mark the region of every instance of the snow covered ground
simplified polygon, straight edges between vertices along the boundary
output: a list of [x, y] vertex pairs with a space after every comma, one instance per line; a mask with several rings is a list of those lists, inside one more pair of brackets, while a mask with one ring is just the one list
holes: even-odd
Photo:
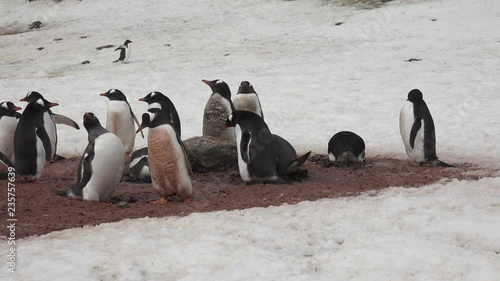
[[[0, 34], [24, 31], [32, 21], [40, 20], [44, 25], [41, 29], [0, 37], [0, 99], [17, 101], [29, 91], [37, 90], [51, 101], [61, 103], [53, 111], [71, 117], [81, 124], [84, 111], [92, 111], [104, 122], [107, 99], [98, 95], [110, 88], [119, 88], [127, 95], [136, 114], [140, 116], [147, 106], [137, 100], [153, 90], [162, 91], [174, 101], [181, 118], [184, 138], [201, 135], [202, 111], [211, 91], [200, 79], [224, 79], [235, 93], [240, 80], [249, 80], [259, 94], [267, 122], [273, 132], [286, 138], [300, 150], [325, 153], [328, 139], [339, 130], [351, 130], [362, 136], [367, 144], [367, 157], [378, 155], [406, 158], [398, 127], [399, 111], [410, 89], [421, 88], [436, 123], [437, 152], [442, 160], [453, 164], [472, 163], [489, 171], [500, 169], [500, 106], [498, 78], [500, 74], [500, 2], [496, 0], [404, 0], [391, 2], [378, 9], [366, 10], [338, 6], [335, 1], [222, 0], [202, 1], [67, 0], [58, 4], [47, 0], [32, 2], [5, 0], [0, 2]], [[295, 206], [193, 215], [182, 218], [132, 220], [90, 228], [70, 230], [18, 241], [18, 280], [68, 280], [65, 274], [74, 273], [73, 280], [307, 280], [497, 280], [500, 275], [500, 174], [493, 172], [495, 177], [473, 182], [454, 182], [433, 185], [418, 189], [393, 188], [376, 195], [301, 203]], [[59, 153], [65, 156], [81, 155], [86, 143], [86, 132], [60, 126]], [[134, 41], [130, 64], [112, 64], [118, 56], [112, 49], [96, 50], [98, 46], [122, 44], [127, 38]], [[14, 277], [0, 269], [0, 279]], [[137, 147], [145, 145], [145, 140], [137, 138]], [[0, 243], [0, 248], [5, 254], [6, 243]], [[408, 62], [412, 58], [422, 61]]]

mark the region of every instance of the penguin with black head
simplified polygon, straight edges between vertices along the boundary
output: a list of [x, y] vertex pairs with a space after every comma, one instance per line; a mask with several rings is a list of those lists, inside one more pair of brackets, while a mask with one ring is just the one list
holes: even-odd
[[8, 169], [6, 168], [13, 166], [12, 162], [14, 154], [14, 135], [18, 122], [18, 120], [22, 115], [17, 111], [22, 109], [13, 103], [9, 101], [0, 102], [0, 161], [4, 163], [4, 165], [0, 165], [0, 174], [6, 173]]
[[181, 124], [179, 116], [177, 111], [172, 101], [166, 96], [162, 92], [154, 91], [149, 93], [144, 97], [139, 99], [139, 101], [143, 101], [148, 103], [148, 109], [155, 108], [160, 108], [166, 112], [170, 117], [172, 124], [181, 137]]
[[219, 79], [213, 80], [201, 80], [211, 88], [212, 93], [205, 106], [203, 120], [203, 137], [212, 137], [222, 139], [231, 142], [235, 142], [234, 127], [221, 132], [220, 127], [225, 123], [227, 118], [235, 109], [231, 97], [231, 92], [227, 83]]
[[400, 117], [399, 121], [401, 137], [405, 146], [406, 152], [410, 159], [411, 159], [422, 165], [426, 164], [434, 166], [452, 167], [452, 166], [439, 160], [436, 154], [436, 142], [434, 121], [428, 108], [423, 98], [423, 95], [421, 91], [417, 89], [413, 89], [408, 94], [408, 98], [400, 112]]
[[365, 144], [363, 139], [358, 135], [352, 132], [348, 131], [342, 131], [335, 134], [330, 140], [328, 144], [328, 150], [329, 160], [337, 163], [342, 164], [359, 163], [364, 162], [365, 156]]
[[131, 45], [129, 44], [133, 43], [132, 41], [127, 39], [124, 43], [117, 48], [116, 47], [115, 51], [120, 50], [120, 55], [118, 59], [114, 61], [113, 62], [113, 63], [120, 62], [127, 63], [129, 59], [131, 52]]
[[241, 81], [238, 91], [233, 100], [235, 110], [243, 110], [252, 112], [258, 115], [264, 120], [264, 117], [259, 97], [258, 96], [251, 83], [247, 81]]

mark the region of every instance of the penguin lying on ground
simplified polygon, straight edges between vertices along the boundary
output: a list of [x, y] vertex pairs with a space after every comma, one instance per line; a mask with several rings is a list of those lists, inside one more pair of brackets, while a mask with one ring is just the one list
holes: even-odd
[[271, 133], [267, 125], [260, 116], [252, 112], [246, 111], [235, 111], [228, 117], [226, 123], [220, 128], [235, 127], [236, 141], [238, 153], [238, 164], [240, 176], [245, 183], [249, 184], [259, 182], [270, 182], [281, 183], [285, 181], [281, 177], [298, 170], [298, 169], [307, 159], [311, 152], [309, 152], [298, 158], [293, 148], [287, 141], [280, 137]]
[[343, 131], [335, 134], [330, 140], [328, 144], [328, 150], [329, 160], [334, 162], [347, 164], [357, 162], [363, 162], [365, 157], [365, 144], [362, 138], [356, 134], [352, 132], [347, 131]]
[[84, 114], [83, 120], [84, 126], [88, 132], [88, 144], [81, 158], [78, 169], [76, 183], [72, 185], [70, 189], [67, 193], [69, 197], [91, 201], [108, 201], [122, 177], [124, 165], [124, 147], [120, 139], [114, 134], [103, 128], [98, 119], [94, 114], [89, 112]]
[[155, 91], [138, 100], [148, 103], [148, 108], [160, 108], [166, 112], [170, 116], [171, 122], [178, 133], [181, 137], [181, 125], [179, 116], [177, 111], [174, 105], [170, 99], [166, 96], [160, 92]]
[[118, 59], [114, 61], [113, 62], [113, 63], [120, 62], [127, 63], [131, 53], [131, 46], [128, 44], [133, 43], [133, 42], [127, 39], [124, 43], [124, 44], [115, 49], [115, 51], [120, 50], [120, 55]]
[[17, 111], [22, 108], [15, 106], [11, 101], [0, 102], [0, 161], [6, 165], [0, 165], [0, 174], [7, 173], [9, 167], [13, 167], [12, 163], [14, 154], [14, 134], [18, 123], [18, 119], [22, 116]]
[[[50, 107], [46, 107], [46, 111], [45, 111], [43, 116], [45, 129], [50, 139], [51, 147], [51, 151], [50, 160], [64, 159], [64, 158], [56, 154], [57, 150], [57, 145], [58, 139], [56, 123], [59, 124], [63, 124], [74, 128], [78, 130], [80, 129], [77, 123], [68, 117], [62, 115], [56, 114], [51, 111]], [[55, 104], [46, 100], [40, 93], [35, 91], [30, 91], [32, 92], [28, 92], [26, 96], [20, 100], [26, 102], [31, 103], [39, 99], [43, 100], [46, 105], [51, 104]]]
[[211, 88], [212, 93], [205, 106], [203, 120], [203, 137], [212, 137], [222, 139], [231, 142], [235, 142], [234, 127], [221, 132], [220, 128], [226, 121], [227, 117], [235, 110], [233, 103], [231, 100], [231, 92], [229, 86], [223, 81], [219, 79], [210, 81], [206, 80], [201, 80]]
[[39, 179], [43, 171], [45, 165], [45, 161], [49, 161], [52, 154], [51, 141], [44, 125], [44, 113], [51, 107], [59, 105], [55, 103], [47, 103], [43, 99], [39, 98], [28, 104], [20, 118], [14, 134], [14, 152], [16, 173], [20, 181], [33, 181]]
[[242, 81], [239, 86], [238, 93], [234, 97], [233, 101], [235, 110], [243, 110], [252, 112], [258, 115], [264, 120], [264, 117], [260, 101], [258, 96], [250, 82], [246, 81]]
[[148, 154], [148, 149], [149, 148], [145, 147], [134, 151], [131, 155], [131, 159], [129, 171], [125, 179], [125, 180], [135, 182], [151, 182], [149, 167]]
[[421, 91], [417, 89], [413, 89], [408, 93], [408, 98], [400, 112], [400, 117], [399, 122], [402, 139], [406, 149], [406, 152], [410, 159], [415, 161], [421, 165], [425, 164], [429, 164], [433, 166], [454, 167], [439, 160], [436, 154], [436, 143], [434, 122], [429, 110], [424, 100]]

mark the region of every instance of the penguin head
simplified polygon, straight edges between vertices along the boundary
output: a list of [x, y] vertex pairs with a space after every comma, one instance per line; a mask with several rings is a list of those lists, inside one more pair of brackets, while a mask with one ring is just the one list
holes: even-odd
[[91, 112], [86, 112], [83, 117], [84, 120], [83, 121], [84, 126], [88, 132], [91, 128], [93, 128], [97, 126], [101, 126], [100, 122], [96, 116]]
[[230, 100], [231, 98], [231, 92], [229, 87], [225, 81], [218, 79], [216, 79], [211, 81], [207, 80], [201, 80], [210, 87], [212, 91], [212, 93], [218, 93], [225, 98]]
[[5, 101], [0, 103], [0, 116], [9, 116], [11, 117], [16, 116], [16, 111], [21, 110], [21, 107], [19, 107], [15, 106], [12, 102], [8, 101]]
[[224, 130], [229, 127], [235, 127], [236, 125], [242, 117], [243, 116], [248, 112], [246, 111], [235, 111], [229, 115], [226, 120], [225, 124], [222, 125], [220, 129], [223, 130]]
[[154, 102], [159, 102], [165, 99], [166, 97], [165, 95], [160, 92], [156, 91], [150, 93], [144, 97], [139, 99], [139, 101], [143, 101], [149, 104], [156, 103]]
[[127, 101], [127, 99], [126, 97], [120, 90], [116, 89], [111, 89], [106, 92], [99, 95], [102, 96], [106, 97], [110, 100]]
[[412, 89], [408, 94], [408, 101], [413, 102], [411, 103], [421, 101], [423, 100], [423, 95], [421, 91], [417, 89]]
[[251, 83], [247, 81], [242, 81], [240, 84], [238, 91], [238, 93], [256, 93]]
[[130, 43], [133, 43], [131, 40], [127, 39], [124, 43], [124, 45], [128, 47], [129, 42]]
[[33, 91], [29, 91], [24, 98], [20, 99], [20, 101], [24, 101], [30, 103], [37, 100], [38, 99], [44, 99], [44, 98], [39, 92]]
[[165, 111], [160, 108], [150, 108], [147, 112], [142, 115], [142, 121], [140, 126], [136, 132], [137, 133], [141, 131], [145, 128], [147, 127], [152, 128], [161, 125], [165, 124], [169, 124], [172, 125], [170, 118]]

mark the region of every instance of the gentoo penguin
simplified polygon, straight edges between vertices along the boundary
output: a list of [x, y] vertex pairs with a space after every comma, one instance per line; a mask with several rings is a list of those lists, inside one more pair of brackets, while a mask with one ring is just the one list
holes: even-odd
[[233, 101], [235, 110], [243, 110], [253, 112], [260, 116], [263, 120], [264, 117], [260, 101], [258, 96], [250, 82], [246, 81], [242, 81], [239, 86], [238, 93], [234, 96]]
[[427, 106], [423, 99], [423, 95], [421, 91], [417, 89], [414, 89], [409, 92], [407, 100], [401, 110], [399, 122], [402, 139], [405, 146], [407, 155], [413, 160], [417, 162], [421, 165], [428, 164], [435, 166], [440, 166], [448, 167], [452, 166], [439, 160], [436, 154], [436, 146], [435, 129], [433, 119]]
[[47, 104], [43, 99], [38, 99], [29, 103], [22, 114], [15, 131], [14, 138], [14, 152], [16, 173], [22, 181], [33, 181], [39, 179], [44, 169], [45, 161], [50, 160], [51, 150], [51, 142], [44, 125], [44, 113], [49, 108], [58, 104], [52, 103]]
[[103, 128], [98, 119], [93, 113], [89, 112], [84, 114], [83, 119], [84, 126], [88, 132], [88, 144], [81, 158], [78, 169], [76, 183], [72, 185], [68, 193], [69, 197], [91, 201], [108, 201], [122, 177], [124, 165], [124, 147], [120, 139], [114, 134]]
[[137, 132], [141, 131], [143, 128], [148, 127], [148, 143], [149, 165], [152, 183], [154, 187], [158, 192], [160, 196], [159, 200], [152, 202], [154, 204], [166, 204], [168, 196], [177, 195], [184, 198], [190, 196], [192, 192], [192, 185], [190, 177], [191, 171], [183, 143], [165, 111], [158, 108], [152, 108], [142, 115], [142, 122]]
[[221, 132], [220, 128], [226, 121], [227, 117], [235, 110], [231, 98], [231, 92], [229, 86], [223, 81], [219, 79], [210, 81], [206, 80], [201, 80], [211, 88], [212, 93], [205, 106], [203, 120], [203, 137], [212, 137], [222, 139], [231, 142], [235, 142], [234, 127]]
[[133, 42], [127, 39], [124, 43], [124, 44], [115, 49], [115, 51], [120, 50], [120, 54], [119, 58], [115, 61], [112, 62], [114, 63], [118, 62], [120, 61], [126, 63], [128, 60], [130, 56], [131, 50], [131, 46], [128, 44], [133, 43]]
[[119, 89], [111, 89], [105, 93], [99, 95], [106, 97], [110, 100], [107, 107], [107, 116], [106, 129], [119, 137], [125, 148], [125, 172], [128, 172], [128, 165], [130, 162], [130, 155], [133, 151], [135, 140], [135, 128], [134, 121], [138, 126], [140, 125], [129, 104], [125, 95]]
[[238, 150], [238, 164], [240, 176], [244, 182], [248, 184], [256, 182], [279, 182], [284, 180], [279, 177], [295, 171], [302, 165], [310, 154], [310, 152], [299, 158], [293, 155], [295, 151], [287, 141], [278, 136], [271, 133], [267, 125], [260, 116], [252, 112], [246, 111], [234, 111], [227, 119], [225, 124], [220, 128], [234, 127], [235, 129], [237, 152]]
[[9, 162], [4, 165], [0, 165], [0, 174], [7, 173], [7, 167], [12, 164], [11, 162], [13, 158], [14, 152], [14, 134], [21, 114], [16, 112], [22, 108], [15, 106], [11, 101], [0, 102], [0, 152], [2, 155], [0, 160], [5, 163], [7, 158]]
[[330, 140], [328, 144], [328, 150], [329, 160], [335, 162], [363, 162], [365, 157], [365, 144], [362, 138], [358, 135], [352, 132], [348, 131], [342, 131], [335, 134]]
[[30, 103], [35, 101], [39, 99], [43, 100], [46, 105], [44, 114], [43, 118], [45, 128], [49, 136], [51, 145], [51, 151], [50, 160], [56, 160], [59, 156], [56, 155], [58, 138], [56, 124], [63, 124], [74, 128], [78, 130], [80, 129], [77, 123], [68, 117], [61, 115], [53, 113], [47, 105], [52, 103], [46, 100], [40, 93], [35, 91], [31, 91], [23, 98], [19, 101], [24, 101]]
[[136, 150], [131, 154], [131, 158], [129, 171], [127, 180], [135, 182], [151, 182], [149, 167], [148, 154], [148, 149], [149, 148], [146, 147]]
[[148, 108], [160, 108], [166, 112], [170, 116], [172, 124], [181, 137], [181, 125], [179, 116], [176, 109], [174, 105], [170, 99], [160, 92], [155, 91], [148, 94], [144, 97], [138, 100], [148, 103]]

